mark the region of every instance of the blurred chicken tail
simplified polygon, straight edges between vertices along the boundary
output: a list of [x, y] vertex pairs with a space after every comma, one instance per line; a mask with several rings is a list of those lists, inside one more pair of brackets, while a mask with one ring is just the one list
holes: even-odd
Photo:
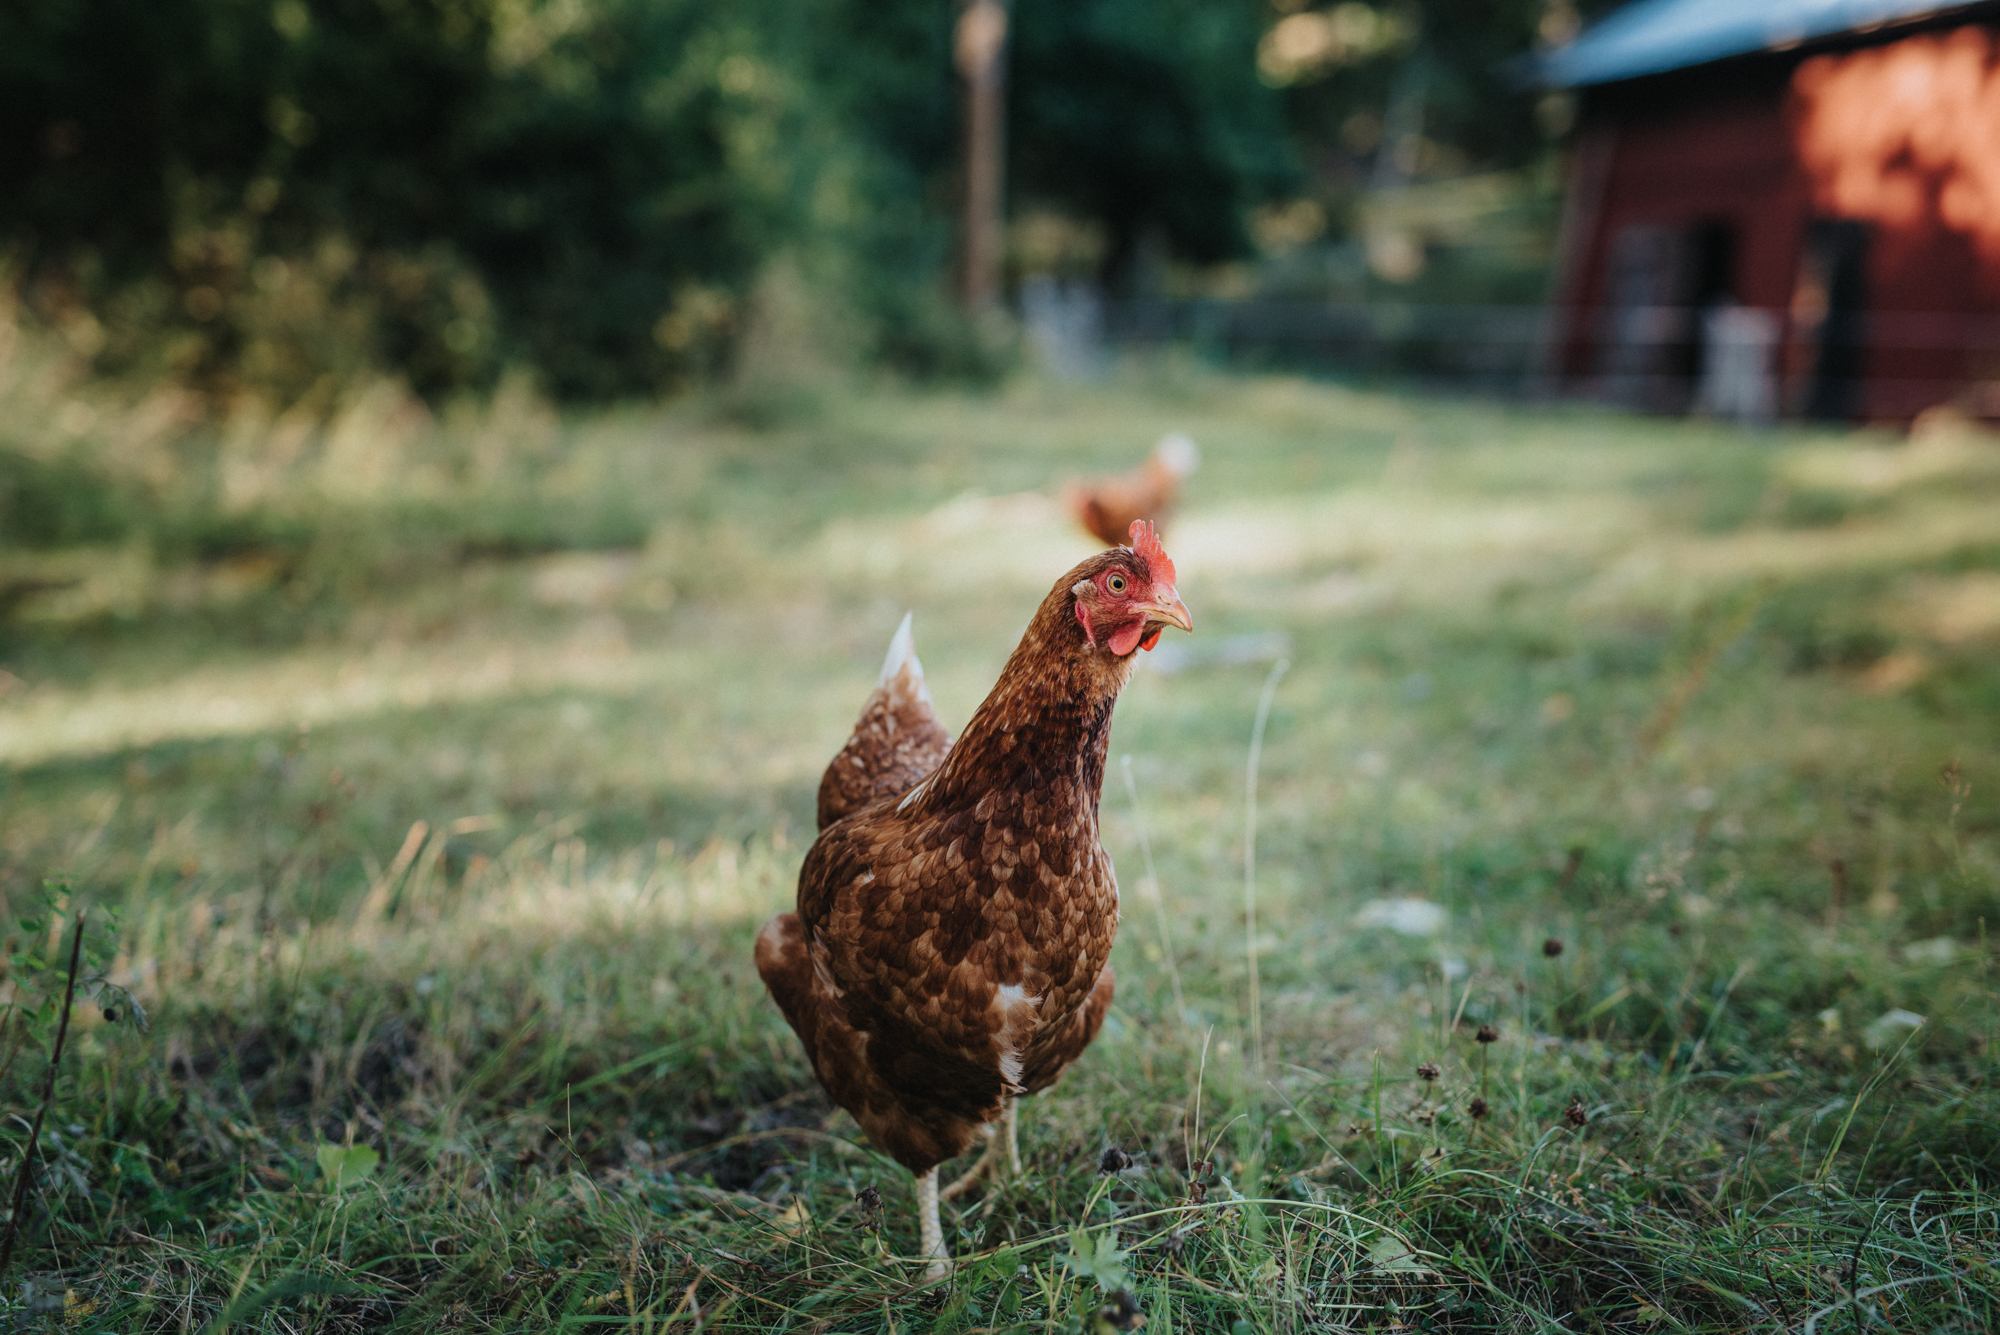
[[1169, 475], [1177, 479], [1184, 479], [1198, 470], [1201, 459], [1200, 449], [1191, 438], [1181, 432], [1173, 432], [1164, 436], [1156, 443], [1152, 455]]
[[864, 706], [851, 737], [826, 770], [818, 793], [817, 820], [821, 829], [881, 798], [900, 796], [936, 769], [950, 748], [951, 739], [937, 719], [921, 664], [914, 651], [912, 631], [913, 614], [906, 613], [890, 644], [876, 687]]

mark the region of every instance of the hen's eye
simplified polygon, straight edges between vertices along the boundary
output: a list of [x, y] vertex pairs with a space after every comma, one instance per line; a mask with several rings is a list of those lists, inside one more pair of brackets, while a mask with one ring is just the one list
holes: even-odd
[[1108, 588], [1115, 593], [1123, 593], [1127, 586], [1127, 582], [1123, 576], [1113, 574], [1108, 581]]

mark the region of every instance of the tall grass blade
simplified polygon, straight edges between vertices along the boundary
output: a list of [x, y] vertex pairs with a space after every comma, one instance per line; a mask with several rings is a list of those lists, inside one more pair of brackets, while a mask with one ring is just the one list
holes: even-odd
[[1244, 900], [1246, 920], [1245, 934], [1248, 975], [1248, 1006], [1251, 1035], [1250, 1050], [1253, 1089], [1261, 1091], [1264, 1056], [1262, 1006], [1259, 975], [1256, 870], [1258, 778], [1266, 727], [1278, 683], [1290, 666], [1289, 660], [1281, 658], [1274, 664], [1263, 686], [1256, 715], [1246, 769], [1245, 792]]

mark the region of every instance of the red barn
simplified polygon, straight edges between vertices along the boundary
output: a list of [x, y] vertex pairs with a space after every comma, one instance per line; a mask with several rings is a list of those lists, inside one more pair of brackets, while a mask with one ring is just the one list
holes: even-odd
[[1578, 95], [1577, 133], [1558, 278], [1552, 357], [1559, 378], [1572, 388], [1659, 410], [1700, 409], [1748, 419], [1776, 415], [1898, 420], [1943, 403], [1983, 416], [2000, 416], [2000, 3], [1942, 5], [1914, 0], [1644, 0], [1614, 13], [1541, 61], [1545, 80]]

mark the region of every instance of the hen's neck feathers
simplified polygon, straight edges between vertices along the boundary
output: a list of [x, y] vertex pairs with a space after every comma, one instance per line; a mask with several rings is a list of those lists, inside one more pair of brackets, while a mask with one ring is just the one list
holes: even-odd
[[937, 812], [975, 803], [995, 788], [1044, 789], [1066, 777], [1071, 800], [1085, 805], [1094, 821], [1102, 785], [1113, 705], [1132, 672], [1135, 653], [1118, 659], [1101, 647], [1090, 647], [1073, 613], [1070, 586], [1096, 566], [1098, 558], [1065, 575], [1044, 601], [992, 689], [918, 799], [919, 813]]

